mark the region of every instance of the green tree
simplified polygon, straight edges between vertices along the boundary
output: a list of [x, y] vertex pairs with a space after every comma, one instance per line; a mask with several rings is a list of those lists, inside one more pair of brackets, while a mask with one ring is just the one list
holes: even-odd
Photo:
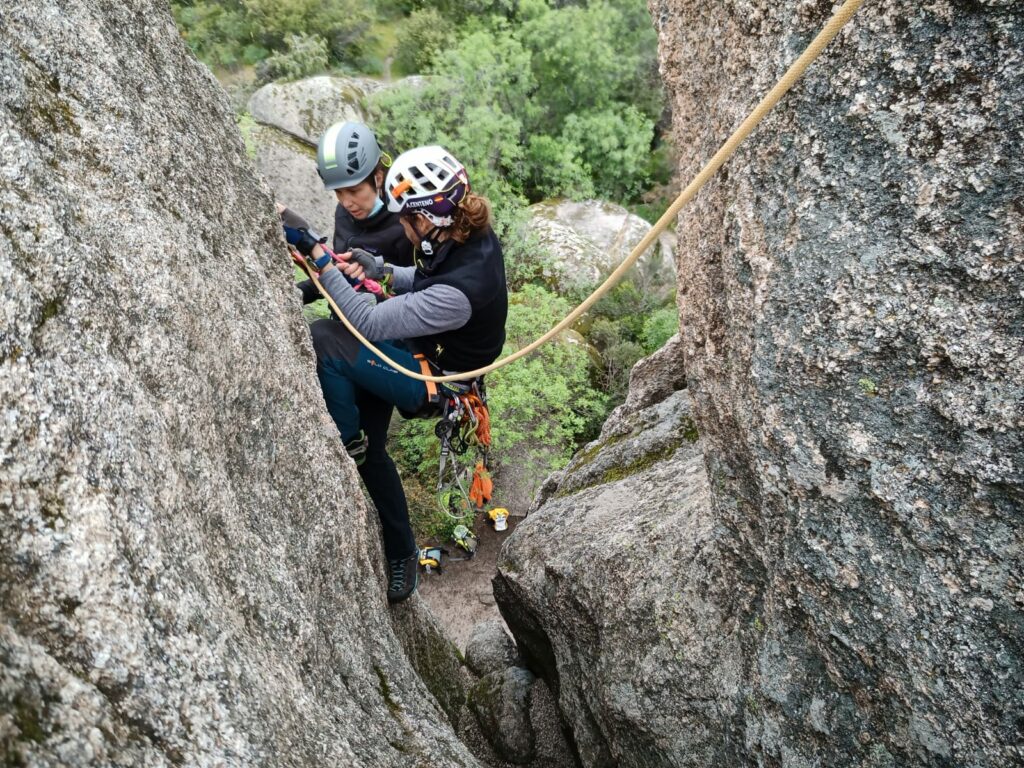
[[567, 142], [561, 137], [554, 137], [543, 134], [535, 134], [529, 138], [526, 155], [527, 159], [527, 175], [525, 182], [527, 194], [534, 199], [542, 199], [548, 197], [568, 197], [574, 199], [583, 199], [592, 197], [597, 194], [590, 165], [584, 160], [580, 145]]
[[[608, 1], [554, 9], [539, 0], [521, 6], [519, 26], [499, 15], [464, 23], [462, 35], [453, 43], [448, 38], [442, 50], [432, 48], [437, 26], [418, 22], [436, 19], [437, 11], [419, 11], [410, 16], [409, 55], [420, 67], [429, 56], [430, 82], [400, 93], [383, 93], [375, 99], [375, 122], [397, 147], [442, 141], [472, 168], [479, 185], [495, 202], [500, 222], [507, 205], [518, 206], [524, 196], [534, 201], [547, 196], [631, 198], [646, 184], [651, 172], [651, 147], [654, 137], [654, 117], [632, 104], [655, 41], [648, 17], [646, 37], [628, 26], [633, 17]], [[656, 112], [660, 112], [660, 97], [640, 100]], [[623, 41], [640, 46], [641, 51], [618, 47]]]
[[251, 19], [239, 0], [226, 0], [222, 2], [176, 2], [172, 3], [172, 11], [184, 38], [197, 57], [212, 66], [233, 67], [243, 64], [252, 64], [264, 58], [270, 51], [254, 43]]
[[293, 35], [315, 35], [323, 38], [327, 41], [333, 61], [355, 60], [367, 42], [366, 37], [372, 18], [370, 5], [360, 0], [242, 0], [245, 10], [250, 14], [255, 35], [268, 49], [283, 50], [289, 37]]
[[[605, 414], [606, 396], [591, 386], [589, 378], [590, 359], [585, 346], [564, 338], [545, 345], [532, 354], [491, 374], [489, 380], [494, 418], [493, 434], [503, 453], [509, 457], [528, 454], [532, 443], [556, 448], [557, 466], [565, 463], [575, 449], [578, 440]], [[539, 286], [529, 285], [510, 296], [509, 316], [506, 328], [507, 342], [503, 355], [524, 347], [567, 315], [572, 308], [569, 301]], [[544, 469], [550, 470], [558, 467], [550, 465]]]
[[426, 82], [381, 92], [370, 98], [371, 120], [383, 144], [396, 150], [427, 144], [440, 143], [454, 153], [468, 168], [474, 190], [492, 201], [498, 234], [513, 244], [519, 241], [523, 220], [522, 176], [524, 172], [521, 115], [529, 112], [528, 95], [532, 85], [529, 72], [529, 55], [514, 36], [506, 31], [493, 32], [479, 31], [468, 35], [454, 49], [445, 51], [443, 62], [435, 61]]
[[562, 131], [562, 146], [575, 148], [584, 164], [591, 172], [593, 186], [600, 195], [613, 199], [631, 198], [639, 193], [647, 182], [649, 165], [648, 158], [654, 133], [654, 123], [632, 106], [615, 106], [596, 112], [581, 115], [571, 114], [566, 117]]
[[531, 65], [538, 87], [535, 98], [547, 108], [537, 124], [548, 134], [557, 135], [560, 126], [567, 116], [575, 112], [601, 109], [613, 101], [630, 72], [634, 56], [631, 52], [618, 49], [613, 31], [621, 22], [621, 14], [615, 9], [602, 3], [588, 7], [570, 6], [548, 11], [525, 23], [522, 29], [522, 39], [532, 52]]
[[373, 13], [372, 5], [362, 0], [174, 0], [172, 10], [186, 40], [200, 58], [211, 65], [231, 67], [259, 62], [273, 52], [286, 53], [292, 39], [320, 38], [327, 42], [331, 62], [352, 62], [358, 60], [367, 44]]
[[601, 355], [602, 369], [598, 377], [598, 384], [616, 403], [624, 398], [628, 388], [628, 373], [635, 362], [660, 347], [678, 328], [674, 303], [669, 308], [662, 303], [672, 299], [640, 289], [632, 278], [627, 278], [599, 301], [590, 312], [591, 320], [588, 336]]
[[272, 54], [257, 67], [259, 81], [266, 82], [277, 79], [298, 79], [325, 70], [329, 61], [329, 52], [326, 40], [318, 36], [298, 35], [291, 35], [286, 43], [287, 51]]
[[431, 64], [434, 57], [446, 42], [446, 38], [438, 33], [445, 23], [439, 11], [432, 6], [414, 10], [408, 17], [399, 23], [396, 37], [399, 41], [394, 56], [394, 63], [399, 72], [409, 74], [425, 72]]

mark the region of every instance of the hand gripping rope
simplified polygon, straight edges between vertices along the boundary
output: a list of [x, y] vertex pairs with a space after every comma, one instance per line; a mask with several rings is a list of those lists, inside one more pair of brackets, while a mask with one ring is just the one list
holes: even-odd
[[314, 271], [310, 270], [310, 276], [317, 288], [343, 323], [359, 342], [385, 362], [407, 377], [427, 382], [463, 381], [479, 377], [504, 366], [530, 353], [568, 327], [594, 304], [618, 282], [682, 209], [729, 158], [752, 131], [802, 75], [808, 67], [849, 21], [862, 4], [864, 0], [846, 0], [799, 57], [688, 185], [626, 258], [594, 292], [561, 321], [543, 335], [527, 346], [487, 366], [471, 371], [445, 376], [431, 376], [406, 369], [388, 357], [364, 337], [348, 320], [322, 286]]

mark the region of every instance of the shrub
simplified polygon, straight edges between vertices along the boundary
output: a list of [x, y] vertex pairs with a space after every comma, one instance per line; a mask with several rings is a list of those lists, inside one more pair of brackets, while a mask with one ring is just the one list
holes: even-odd
[[679, 322], [678, 311], [674, 304], [660, 308], [654, 311], [644, 322], [642, 336], [642, 342], [644, 354], [649, 355], [661, 348], [679, 329]]
[[252, 64], [267, 55], [268, 51], [253, 43], [251, 19], [239, 1], [218, 3], [200, 1], [195, 3], [179, 2], [172, 3], [172, 11], [184, 38], [197, 57], [211, 66], [234, 67], [245, 63]]
[[329, 52], [326, 40], [318, 36], [302, 35], [291, 35], [286, 42], [287, 51], [274, 53], [257, 67], [257, 76], [262, 83], [278, 79], [298, 79], [326, 70], [329, 62]]
[[254, 37], [267, 48], [280, 51], [284, 49], [292, 36], [317, 36], [327, 41], [331, 61], [352, 61], [357, 58], [366, 42], [366, 34], [371, 26], [372, 6], [360, 0], [242, 0], [242, 4], [251, 17]]
[[[243, 64], [254, 64], [275, 52], [284, 55], [294, 46], [293, 38], [316, 38], [326, 42], [329, 63], [353, 62], [358, 60], [367, 44], [373, 10], [372, 5], [361, 0], [174, 0], [172, 10], [183, 35], [198, 57], [212, 66], [234, 67]], [[284, 65], [288, 71], [315, 71], [307, 64], [296, 68], [291, 65]], [[309, 48], [305, 42], [300, 47]], [[325, 64], [316, 69], [325, 69]]]
[[572, 148], [591, 171], [593, 184], [598, 194], [613, 199], [622, 199], [635, 197], [648, 184], [649, 155], [654, 133], [654, 123], [632, 106], [615, 106], [591, 113], [567, 115], [563, 126], [561, 140], [563, 145]]
[[440, 13], [433, 7], [427, 7], [414, 11], [399, 24], [396, 36], [398, 41], [394, 56], [394, 63], [400, 72], [409, 74], [420, 73], [427, 71], [435, 55], [447, 38], [437, 33], [445, 23]]

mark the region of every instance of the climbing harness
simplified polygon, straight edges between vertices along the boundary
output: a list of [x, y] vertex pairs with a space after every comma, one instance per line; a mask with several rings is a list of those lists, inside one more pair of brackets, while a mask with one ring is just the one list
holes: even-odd
[[850, 20], [865, 0], [847, 0], [839, 8], [805, 50], [680, 194], [626, 258], [593, 293], [556, 325], [529, 345], [487, 366], [471, 371], [442, 376], [429, 376], [406, 369], [387, 356], [361, 334], [343, 314], [315, 276], [311, 275], [314, 283], [343, 323], [361, 344], [397, 371], [410, 378], [438, 383], [476, 378], [498, 369], [532, 352], [568, 327], [622, 279], [626, 273], [662, 232], [678, 215], [680, 211], [734, 153], [737, 148], [803, 74], [807, 68]]
[[[450, 518], [456, 521], [469, 520], [490, 502], [493, 486], [488, 467], [488, 456], [491, 445], [490, 420], [484, 383], [482, 378], [467, 383], [438, 385], [427, 381], [428, 407], [440, 408], [440, 416], [433, 431], [440, 441], [439, 472], [436, 492], [438, 507]], [[465, 557], [449, 557], [446, 550], [436, 547], [425, 549], [420, 561], [427, 572], [442, 570], [442, 556], [452, 563], [471, 559], [476, 553], [478, 539], [466, 524], [459, 522], [452, 531], [452, 541], [465, 553]], [[472, 472], [458, 460], [472, 449], [476, 450], [476, 461]], [[493, 510], [486, 510], [491, 520], [507, 520], [508, 511], [502, 508], [496, 518]], [[417, 354], [423, 371], [431, 371], [430, 364], [423, 355]], [[495, 522], [495, 530], [505, 530], [505, 526]]]

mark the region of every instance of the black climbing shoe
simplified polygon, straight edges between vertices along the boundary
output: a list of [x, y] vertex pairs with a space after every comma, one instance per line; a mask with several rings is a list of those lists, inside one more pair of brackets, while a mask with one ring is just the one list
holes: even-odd
[[360, 430], [358, 434], [348, 442], [344, 443], [346, 450], [355, 463], [357, 467], [361, 466], [365, 461], [368, 448], [368, 438], [364, 431]]
[[388, 561], [388, 573], [389, 579], [387, 591], [388, 602], [393, 604], [405, 600], [415, 591], [418, 581], [418, 568], [419, 554], [418, 550], [407, 557]]

